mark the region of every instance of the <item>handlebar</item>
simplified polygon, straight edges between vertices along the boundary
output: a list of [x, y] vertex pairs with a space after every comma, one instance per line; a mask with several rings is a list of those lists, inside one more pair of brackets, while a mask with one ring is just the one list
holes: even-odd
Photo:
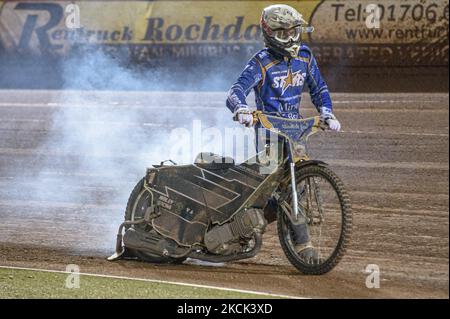
[[[244, 112], [242, 111], [233, 115], [233, 121], [238, 121], [238, 115], [243, 113], [246, 114], [251, 114], [253, 117], [253, 125], [257, 124], [259, 121], [259, 115], [264, 113], [263, 112], [258, 110], [256, 111], [252, 111]], [[324, 131], [329, 129], [329, 125], [321, 119], [319, 122], [318, 127]], [[302, 120], [300, 119], [299, 119], [297, 120]]]

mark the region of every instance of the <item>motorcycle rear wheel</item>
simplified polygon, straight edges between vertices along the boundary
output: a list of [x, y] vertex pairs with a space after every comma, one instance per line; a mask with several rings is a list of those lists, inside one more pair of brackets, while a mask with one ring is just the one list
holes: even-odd
[[[145, 212], [148, 206], [150, 205], [149, 200], [146, 196], [146, 192], [148, 195], [148, 191], [144, 188], [145, 178], [142, 178], [136, 185], [131, 193], [127, 203], [125, 214], [125, 221], [133, 221], [138, 220], [144, 217]], [[128, 251], [141, 260], [152, 263], [181, 263], [187, 258], [176, 258], [161, 256], [142, 251], [132, 249], [128, 249]], [[126, 230], [130, 227], [141, 227], [140, 231], [147, 231], [149, 230], [144, 228], [151, 226], [147, 225], [144, 226], [140, 225], [136, 225], [134, 226], [129, 226], [124, 229]]]
[[[281, 208], [278, 209], [277, 227], [280, 243], [283, 250], [290, 263], [302, 273], [309, 275], [322, 275], [332, 270], [339, 262], [343, 256], [349, 243], [352, 230], [352, 214], [350, 200], [342, 182], [334, 172], [325, 166], [313, 165], [301, 168], [296, 171], [296, 177], [299, 207], [303, 212], [308, 211], [314, 211], [310, 206], [308, 210], [302, 203], [302, 200], [309, 195], [311, 199], [315, 199], [321, 208], [316, 209], [319, 213], [309, 219], [308, 226], [308, 230], [320, 225], [320, 237], [322, 234], [322, 224], [330, 220], [331, 227], [330, 234], [326, 234], [324, 242], [330, 242], [322, 249], [330, 253], [327, 258], [318, 258], [317, 263], [306, 263], [297, 253], [293, 239], [293, 232], [291, 220]], [[323, 187], [325, 191], [321, 189], [307, 192], [302, 189], [302, 185], [315, 185], [319, 189], [317, 184], [319, 180], [324, 182]], [[322, 203], [323, 196], [327, 196], [327, 187], [329, 193], [335, 192], [336, 203], [333, 205], [327, 202]], [[335, 238], [329, 239], [333, 233]], [[321, 247], [318, 247], [320, 257], [320, 251]], [[293, 197], [289, 194], [289, 198]], [[316, 245], [312, 245], [317, 249]]]

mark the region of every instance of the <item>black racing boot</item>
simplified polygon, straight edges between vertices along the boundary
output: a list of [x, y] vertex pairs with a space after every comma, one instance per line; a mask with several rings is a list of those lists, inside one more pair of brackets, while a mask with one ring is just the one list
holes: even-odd
[[265, 208], [264, 206], [264, 216], [267, 221], [268, 225], [269, 224], [273, 222], [276, 221], [277, 217], [278, 207], [278, 201], [274, 198], [272, 197], [268, 202], [266, 206]]
[[311, 265], [320, 263], [320, 260], [317, 252], [316, 249], [312, 246], [311, 242], [307, 242], [309, 243], [301, 244], [297, 244], [295, 247], [296, 250], [300, 259], [301, 259], [307, 264], [311, 264]]
[[319, 264], [320, 262], [318, 254], [316, 250], [311, 243], [308, 225], [305, 222], [304, 224], [292, 225], [292, 228], [294, 232], [293, 240], [295, 244], [295, 250], [297, 251], [299, 258], [303, 260], [307, 264]]

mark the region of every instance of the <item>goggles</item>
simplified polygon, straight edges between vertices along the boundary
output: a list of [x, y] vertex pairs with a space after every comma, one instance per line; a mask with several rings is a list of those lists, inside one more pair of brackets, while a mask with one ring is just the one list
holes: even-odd
[[274, 38], [281, 43], [296, 42], [300, 39], [302, 33], [310, 33], [314, 31], [314, 27], [310, 26], [306, 27], [299, 26], [295, 26], [295, 27], [288, 29], [284, 29], [274, 30]]

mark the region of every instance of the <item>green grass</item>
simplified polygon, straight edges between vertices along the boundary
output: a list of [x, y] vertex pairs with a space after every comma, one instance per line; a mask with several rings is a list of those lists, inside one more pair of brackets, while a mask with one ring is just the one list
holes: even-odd
[[165, 299], [178, 298], [215, 298], [219, 299], [238, 298], [264, 298], [267, 296], [205, 288], [183, 286], [172, 284], [165, 284], [125, 279], [98, 277], [86, 275], [81, 275], [79, 280], [80, 288], [66, 288], [66, 279], [69, 274], [61, 273], [52, 273], [48, 272], [0, 268], [0, 298], [17, 298], [21, 299], [36, 298], [42, 299], [53, 298], [91, 298], [95, 299], [99, 298], [103, 299], [110, 298], [144, 298], [148, 299], [161, 298]]

